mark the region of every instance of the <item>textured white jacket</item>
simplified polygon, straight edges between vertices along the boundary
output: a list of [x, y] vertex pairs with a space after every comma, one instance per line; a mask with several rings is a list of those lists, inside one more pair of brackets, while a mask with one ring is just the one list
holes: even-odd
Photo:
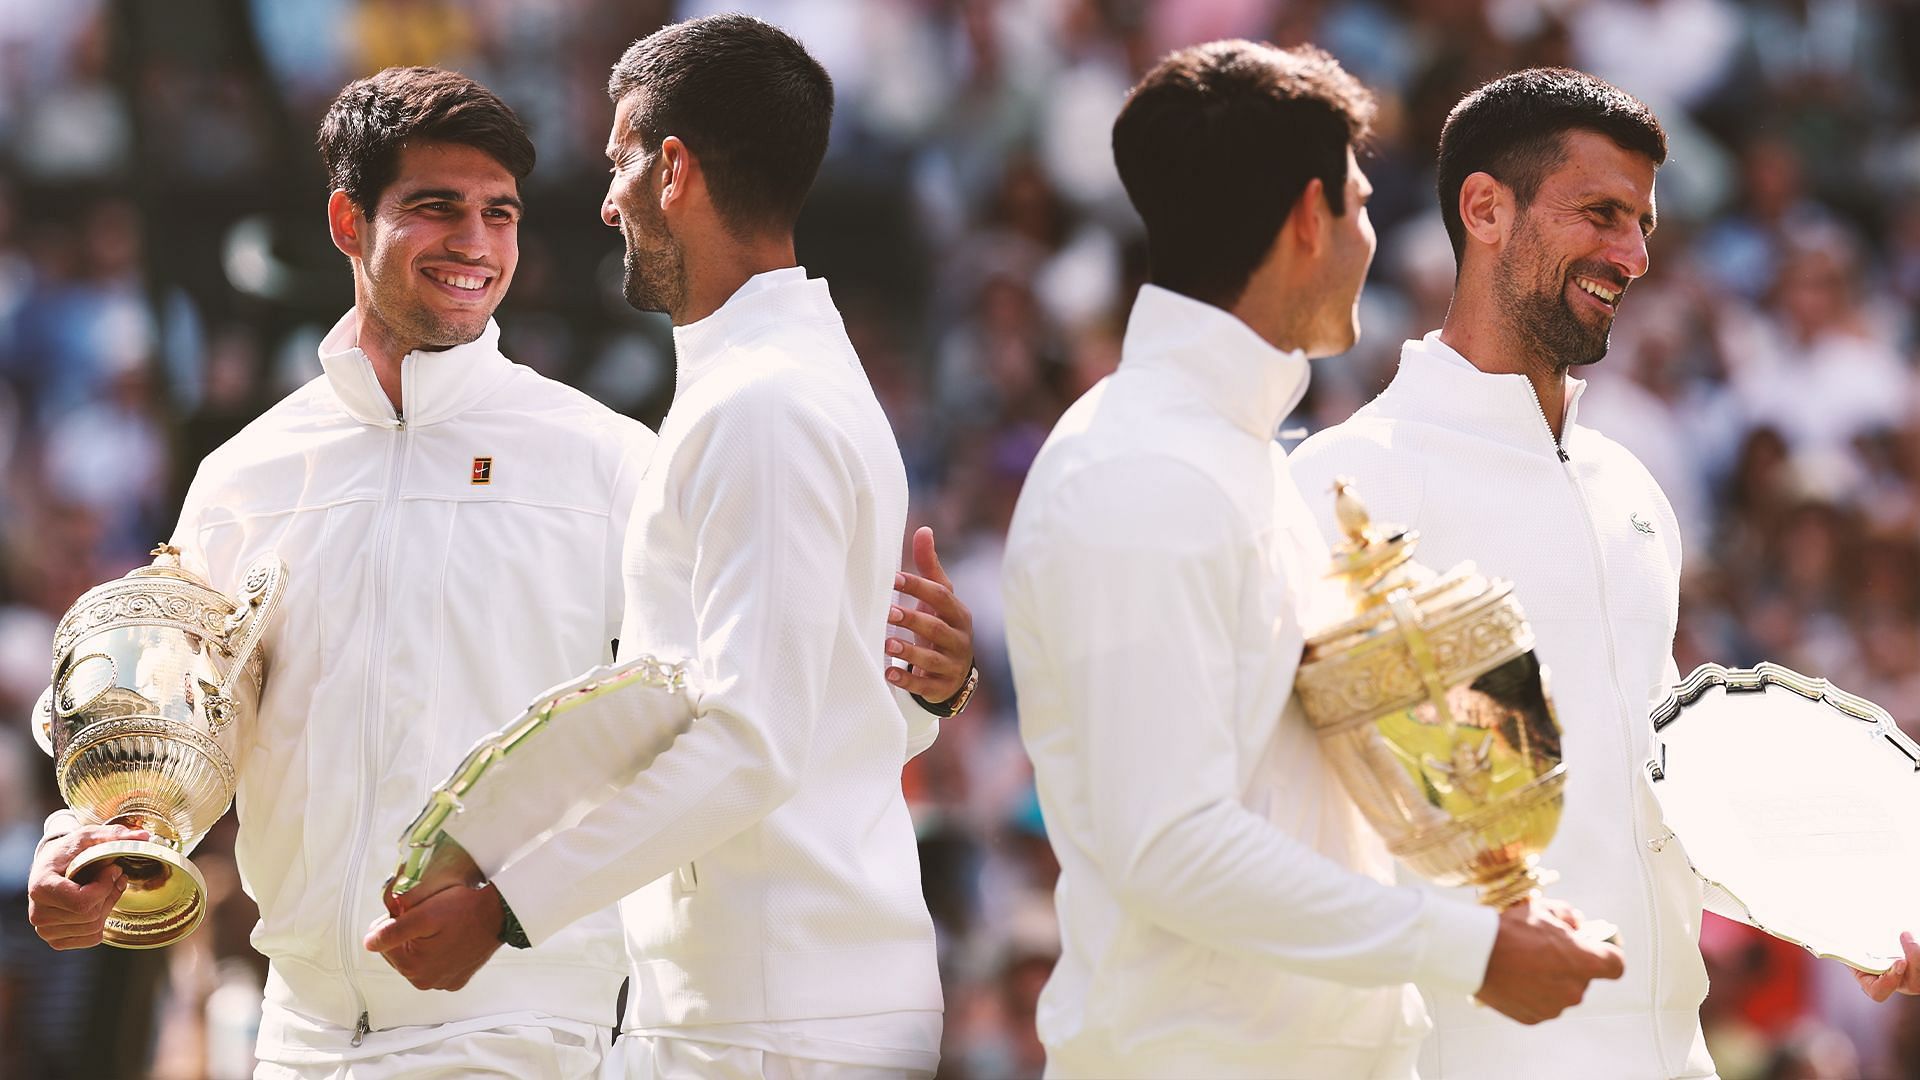
[[[619, 899], [636, 968], [626, 1025], [650, 1029], [777, 1022], [941, 1009], [932, 924], [922, 897], [915, 837], [899, 783], [904, 760], [933, 737], [928, 715], [911, 731], [879, 664], [905, 525], [907, 489], [899, 451], [823, 283], [792, 269], [758, 277], [707, 319], [675, 329], [678, 383], [657, 450], [638, 491], [625, 554], [627, 608], [621, 654], [692, 660], [697, 671], [693, 716], [685, 731], [615, 796], [523, 853], [453, 830], [493, 878], [534, 941], [544, 941], [606, 904]], [[938, 1023], [915, 1051], [929, 1071], [937, 1053]]]
[[1336, 476], [1352, 476], [1376, 520], [1409, 525], [1422, 534], [1416, 558], [1439, 569], [1470, 559], [1488, 574], [1511, 580], [1532, 624], [1561, 725], [1569, 777], [1561, 827], [1541, 862], [1563, 876], [1547, 893], [1621, 927], [1625, 978], [1591, 983], [1583, 1003], [1542, 1026], [1526, 1027], [1458, 1001], [1432, 1001], [1436, 1030], [1423, 1049], [1421, 1071], [1425, 1078], [1584, 1077], [1695, 1077], [1713, 1072], [1697, 1019], [1708, 984], [1698, 946], [1702, 893], [1678, 843], [1667, 839], [1644, 767], [1650, 751], [1649, 709], [1671, 683], [1681, 550], [1678, 524], [1658, 485], [1628, 450], [1574, 421], [1584, 382], [1570, 379], [1563, 438], [1556, 445], [1531, 385], [1522, 375], [1481, 373], [1434, 334], [1406, 343], [1394, 382], [1349, 420], [1307, 440], [1292, 455], [1296, 475], [1327, 536], [1339, 536], [1326, 493]]
[[1412, 981], [1463, 1004], [1482, 982], [1497, 926], [1494, 911], [1391, 884], [1391, 860], [1325, 763], [1293, 693], [1304, 618], [1330, 561], [1272, 435], [1306, 388], [1307, 361], [1273, 349], [1230, 313], [1149, 285], [1130, 313], [1120, 367], [1067, 411], [1036, 458], [1015, 509], [1004, 565], [1007, 623], [1023, 737], [1033, 762], [1041, 807], [1062, 870], [1056, 894], [1064, 952], [1039, 1001], [1038, 1024], [1052, 1076], [1358, 1077], [1411, 1075], [1416, 1043], [1430, 1029]]
[[382, 1029], [465, 1022], [509, 1014], [541, 1013], [607, 1026], [626, 966], [616, 914], [609, 906], [527, 952], [504, 949], [459, 993], [418, 991], [361, 944], [398, 857], [397, 840], [430, 791], [477, 740], [542, 690], [608, 658], [622, 610], [620, 551], [633, 495], [654, 436], [645, 427], [502, 357], [492, 322], [479, 340], [449, 350], [412, 353], [402, 361], [404, 424], [379, 387], [349, 312], [320, 346], [324, 374], [273, 407], [201, 463], [173, 540], [218, 589], [236, 591], [244, 565], [263, 552], [276, 551], [289, 567], [288, 591], [266, 634], [268, 669], [257, 725], [245, 733], [238, 759], [238, 869], [262, 916], [251, 940], [271, 962], [261, 1053], [282, 1062], [342, 1057], [362, 1015], [379, 1043]]

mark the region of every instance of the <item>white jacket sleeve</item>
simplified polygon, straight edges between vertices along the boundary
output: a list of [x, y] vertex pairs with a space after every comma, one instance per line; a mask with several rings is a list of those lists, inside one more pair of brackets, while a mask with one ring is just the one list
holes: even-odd
[[[1228, 497], [1185, 466], [1163, 461], [1080, 476], [1049, 501], [1046, 538], [1018, 568], [1009, 554], [1009, 609], [1023, 613], [1012, 633], [1016, 670], [1046, 664], [1058, 698], [1046, 704], [1069, 714], [1061, 744], [1033, 746], [1036, 758], [1064, 753], [1084, 795], [1082, 833], [1094, 837], [1092, 855], [1121, 904], [1166, 930], [1224, 953], [1263, 956], [1302, 973], [1360, 987], [1408, 982], [1470, 992], [1480, 987], [1496, 927], [1494, 912], [1387, 885], [1344, 868], [1242, 805], [1243, 776], [1233, 723], [1236, 669], [1247, 664], [1297, 665], [1299, 633], [1275, 629], [1271, 655], [1261, 655], [1235, 636], [1242, 606], [1261, 590], [1280, 586], [1236, 524]], [[1030, 683], [1019, 681], [1024, 710]]]
[[911, 760], [932, 746], [939, 736], [940, 728], [940, 718], [922, 707], [907, 690], [895, 688], [891, 691], [907, 727], [907, 740], [905, 760]]
[[704, 453], [678, 455], [668, 466], [667, 495], [684, 507], [695, 534], [691, 592], [697, 644], [694, 716], [687, 730], [617, 795], [491, 876], [535, 943], [712, 849], [761, 819], [795, 792], [823, 703], [856, 498], [835, 431], [773, 383], [759, 383], [710, 415]]

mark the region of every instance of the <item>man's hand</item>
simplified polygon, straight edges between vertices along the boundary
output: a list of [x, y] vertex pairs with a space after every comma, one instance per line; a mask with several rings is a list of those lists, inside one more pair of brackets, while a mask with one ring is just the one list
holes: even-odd
[[502, 944], [500, 937], [506, 915], [502, 900], [491, 882], [480, 886], [448, 887], [416, 902], [411, 892], [404, 897], [405, 909], [398, 915], [377, 919], [364, 940], [365, 948], [381, 955], [417, 989], [460, 990]]
[[86, 849], [108, 841], [152, 839], [148, 832], [116, 825], [92, 825], [67, 828], [75, 819], [56, 815], [37, 849], [30, 871], [28, 893], [28, 917], [36, 932], [55, 950], [88, 948], [102, 943], [106, 918], [127, 887], [126, 877], [116, 862], [106, 862], [90, 869], [86, 883], [67, 879], [66, 868]]
[[430, 860], [421, 872], [419, 884], [398, 898], [391, 893], [392, 877], [388, 881], [382, 898], [389, 915], [396, 917], [441, 891], [457, 887], [477, 887], [485, 883], [485, 876], [467, 851], [452, 836], [443, 834]]
[[932, 529], [922, 526], [913, 536], [913, 555], [918, 574], [896, 574], [895, 589], [919, 601], [912, 609], [897, 604], [890, 608], [889, 623], [908, 629], [914, 636], [912, 642], [890, 637], [885, 644], [888, 655], [906, 660], [911, 668], [887, 667], [888, 682], [935, 704], [946, 702], [961, 690], [973, 665], [972, 624], [970, 609], [953, 593], [951, 582], [938, 560]]
[[1863, 991], [1876, 1002], [1885, 1002], [1895, 991], [1908, 995], [1920, 995], [1920, 943], [1912, 932], [1902, 932], [1900, 940], [1905, 955], [1879, 976], [1857, 971], [1853, 972]]
[[1617, 979], [1624, 973], [1624, 956], [1618, 947], [1577, 936], [1580, 914], [1567, 905], [1534, 897], [1506, 908], [1501, 914], [1498, 933], [1487, 968], [1485, 982], [1475, 997], [1484, 1004], [1521, 1023], [1530, 1025], [1554, 1018], [1581, 1001], [1592, 978]]

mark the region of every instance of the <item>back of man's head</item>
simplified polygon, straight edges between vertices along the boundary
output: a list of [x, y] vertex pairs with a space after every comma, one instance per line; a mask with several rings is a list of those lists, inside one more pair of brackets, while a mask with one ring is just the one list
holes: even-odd
[[1517, 209], [1524, 213], [1543, 181], [1564, 159], [1564, 135], [1574, 131], [1589, 131], [1606, 137], [1624, 149], [1644, 155], [1658, 167], [1667, 157], [1666, 134], [1650, 109], [1637, 98], [1591, 75], [1564, 68], [1533, 68], [1503, 76], [1471, 92], [1454, 107], [1443, 126], [1438, 152], [1437, 185], [1441, 211], [1458, 262], [1465, 247], [1465, 230], [1458, 204], [1466, 177], [1483, 171], [1513, 191]]
[[1168, 55], [1135, 86], [1115, 123], [1112, 139], [1117, 171], [1146, 227], [1153, 283], [1223, 308], [1237, 301], [1311, 179], [1320, 179], [1332, 212], [1344, 215], [1349, 149], [1367, 135], [1375, 108], [1371, 94], [1327, 54], [1308, 45], [1285, 50], [1237, 39], [1193, 46]]
[[347, 85], [331, 104], [320, 125], [317, 141], [331, 189], [344, 191], [360, 212], [372, 215], [383, 191], [396, 175], [401, 147], [408, 142], [440, 142], [473, 147], [491, 156], [518, 181], [524, 181], [535, 165], [535, 150], [516, 114], [492, 91], [460, 73], [429, 67], [389, 68]]
[[699, 161], [713, 205], [731, 231], [743, 233], [791, 231], [826, 152], [833, 107], [833, 88], [828, 74], [797, 40], [776, 27], [749, 16], [732, 13], [672, 24], [632, 44], [612, 70], [608, 93], [616, 105], [631, 98], [630, 124], [650, 156], [669, 135], [685, 143]]

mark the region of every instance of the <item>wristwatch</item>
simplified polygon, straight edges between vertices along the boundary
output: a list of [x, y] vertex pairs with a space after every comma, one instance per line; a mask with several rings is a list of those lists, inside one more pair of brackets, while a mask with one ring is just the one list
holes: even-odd
[[501, 942], [516, 949], [529, 949], [532, 945], [522, 925], [503, 895], [496, 887], [494, 891], [499, 900], [503, 917], [501, 929], [498, 936]]
[[965, 707], [976, 689], [979, 677], [977, 666], [970, 666], [970, 670], [960, 690], [944, 702], [932, 703], [917, 694], [912, 695], [915, 701], [925, 710], [942, 719], [952, 718], [960, 713]]

